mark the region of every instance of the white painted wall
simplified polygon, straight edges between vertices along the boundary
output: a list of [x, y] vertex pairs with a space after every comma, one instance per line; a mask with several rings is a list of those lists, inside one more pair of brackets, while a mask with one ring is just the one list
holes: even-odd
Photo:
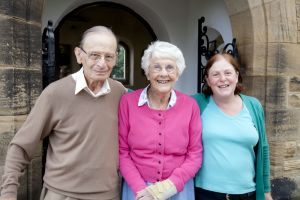
[[187, 13], [189, 13], [188, 18], [188, 23], [186, 29], [187, 29], [186, 40], [184, 48], [183, 48], [187, 66], [187, 70], [183, 74], [181, 78], [178, 82], [177, 88], [183, 91], [188, 94], [194, 94], [197, 90], [197, 71], [198, 60], [197, 56], [198, 44], [198, 19], [204, 16], [206, 19], [204, 25], [211, 27], [215, 29], [220, 32], [226, 44], [227, 43], [232, 41], [232, 33], [230, 21], [226, 8], [225, 4], [223, 0], [212, 0], [208, 1], [204, 0], [189, 0], [189, 7]]
[[[112, 1], [127, 6], [143, 17], [153, 29], [160, 40], [168, 41], [178, 46], [182, 50], [186, 60], [187, 67], [176, 85], [176, 89], [180, 90], [188, 94], [194, 94], [197, 90], [197, 34], [198, 19], [202, 16], [206, 17], [205, 25], [213, 28], [220, 32], [223, 38], [226, 43], [231, 42], [232, 38], [232, 31], [229, 17], [223, 0], [184, 0], [153, 0], [149, 1], [141, 0], [110, 0]], [[57, 26], [60, 20], [71, 11], [81, 5], [88, 3], [96, 2], [92, 0], [45, 0], [44, 9], [42, 19], [42, 27], [45, 27], [49, 19], [53, 21], [54, 26]]]

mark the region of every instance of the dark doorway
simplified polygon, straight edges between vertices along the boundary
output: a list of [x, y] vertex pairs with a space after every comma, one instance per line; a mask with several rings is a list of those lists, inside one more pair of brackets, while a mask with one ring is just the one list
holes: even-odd
[[127, 46], [127, 60], [126, 64], [128, 76], [128, 80], [123, 82], [127, 87], [136, 88], [144, 87], [146, 84], [146, 80], [140, 67], [140, 62], [144, 49], [153, 41], [157, 39], [156, 35], [148, 23], [139, 15], [131, 9], [123, 5], [109, 2], [99, 2], [95, 3], [87, 4], [76, 9], [71, 12], [62, 19], [55, 30], [55, 35], [57, 39], [57, 67], [61, 72], [61, 77], [77, 71], [80, 67], [76, 62], [73, 50], [77, 46], [81, 36], [84, 31], [89, 28], [96, 25], [103, 25], [111, 28], [118, 38], [122, 46]]

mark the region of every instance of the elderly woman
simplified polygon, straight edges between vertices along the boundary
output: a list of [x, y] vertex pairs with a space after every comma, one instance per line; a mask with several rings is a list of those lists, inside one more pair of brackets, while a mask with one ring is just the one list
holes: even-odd
[[121, 173], [125, 180], [123, 185], [122, 200], [132, 200], [137, 199], [142, 200], [163, 199], [180, 200], [194, 200], [193, 177], [200, 167], [202, 162], [201, 127], [200, 113], [199, 108], [195, 100], [188, 96], [173, 89], [174, 85], [185, 68], [185, 62], [181, 51], [175, 46], [167, 42], [156, 41], [146, 49], [142, 58], [142, 67], [150, 84], [146, 88], [125, 94], [121, 99], [119, 110], [119, 139], [120, 169]]
[[203, 136], [202, 138], [204, 151], [203, 158], [203, 166], [195, 178], [196, 186], [196, 199], [203, 200], [225, 200], [229, 199], [250, 200], [271, 200], [269, 177], [269, 152], [265, 129], [264, 116], [264, 111], [259, 101], [255, 98], [241, 94], [243, 88], [239, 65], [235, 59], [229, 54], [217, 54], [210, 59], [207, 64], [204, 73], [205, 82], [203, 88], [203, 94], [198, 94], [194, 95], [201, 109], [201, 115], [203, 126]]

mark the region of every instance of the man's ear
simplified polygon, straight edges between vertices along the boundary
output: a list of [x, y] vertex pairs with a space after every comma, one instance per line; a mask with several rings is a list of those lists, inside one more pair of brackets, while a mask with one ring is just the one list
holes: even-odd
[[76, 47], [75, 46], [74, 51], [76, 58], [78, 64], [82, 64], [82, 60], [81, 53], [82, 53], [80, 48], [78, 47]]

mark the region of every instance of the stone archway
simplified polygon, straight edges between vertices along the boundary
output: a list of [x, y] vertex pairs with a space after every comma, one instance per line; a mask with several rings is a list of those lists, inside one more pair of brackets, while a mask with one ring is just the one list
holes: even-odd
[[258, 97], [265, 108], [266, 124], [270, 149], [271, 174], [273, 194], [276, 199], [289, 199], [300, 196], [300, 189], [298, 185], [300, 184], [300, 127], [299, 123], [300, 119], [300, 70], [299, 66], [300, 60], [299, 56], [300, 50], [297, 21], [299, 21], [300, 7], [300, 1], [282, 1], [278, 0], [262, 1], [242, 0], [238, 1], [224, 0], [228, 9], [233, 29], [233, 35], [237, 38], [239, 51], [241, 58], [242, 67], [245, 67], [244, 83], [247, 88], [246, 93]]

